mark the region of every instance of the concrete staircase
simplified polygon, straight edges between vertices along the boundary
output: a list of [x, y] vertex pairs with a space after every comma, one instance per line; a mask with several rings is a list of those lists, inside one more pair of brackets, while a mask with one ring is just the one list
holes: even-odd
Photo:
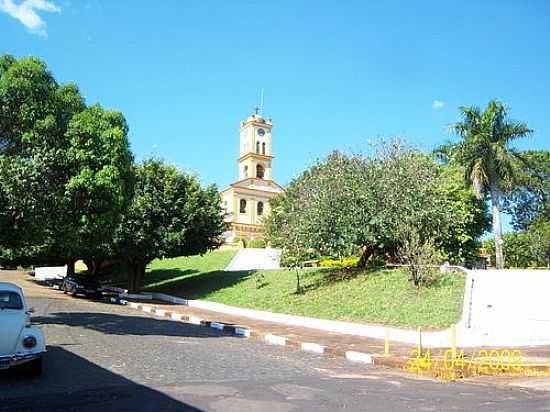
[[243, 271], [265, 269], [280, 269], [280, 250], [278, 249], [267, 248], [263, 249], [259, 248], [241, 248], [234, 257], [225, 270], [228, 271]]

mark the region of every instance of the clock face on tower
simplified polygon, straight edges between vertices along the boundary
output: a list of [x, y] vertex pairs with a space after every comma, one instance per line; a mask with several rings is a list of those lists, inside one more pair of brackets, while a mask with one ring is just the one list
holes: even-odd
[[257, 131], [257, 134], [261, 137], [263, 137], [265, 134], [265, 130], [261, 128], [260, 127]]

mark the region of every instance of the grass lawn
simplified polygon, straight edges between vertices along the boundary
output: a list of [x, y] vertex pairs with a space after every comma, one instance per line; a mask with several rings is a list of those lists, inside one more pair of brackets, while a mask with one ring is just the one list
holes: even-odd
[[406, 272], [400, 270], [380, 269], [366, 271], [312, 268], [302, 271], [301, 281], [304, 293], [296, 294], [296, 271], [282, 270], [258, 271], [253, 273], [245, 272], [223, 272], [236, 251], [224, 250], [209, 253], [205, 255], [153, 261], [148, 268], [145, 280], [145, 290], [163, 292], [192, 299], [202, 299], [241, 307], [329, 319], [356, 321], [365, 321], [404, 326], [418, 326], [438, 328], [449, 326], [458, 320], [461, 312], [465, 280], [465, 276], [458, 274], [444, 275], [438, 284], [418, 290], [408, 281]]

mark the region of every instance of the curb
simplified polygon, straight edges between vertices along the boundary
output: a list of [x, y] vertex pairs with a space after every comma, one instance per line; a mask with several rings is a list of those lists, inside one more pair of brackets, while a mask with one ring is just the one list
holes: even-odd
[[201, 319], [191, 315], [187, 315], [183, 313], [169, 311], [146, 304], [134, 302], [130, 302], [123, 299], [110, 298], [110, 303], [118, 303], [154, 316], [164, 317], [168, 320], [176, 321], [206, 327], [217, 330], [230, 336], [234, 336], [244, 338], [253, 338], [272, 345], [285, 346], [307, 352], [313, 353], [346, 359], [353, 362], [375, 365], [377, 364], [378, 355], [361, 352], [351, 351], [344, 351], [340, 349], [326, 346], [312, 342], [304, 342], [282, 336], [266, 333], [257, 333], [248, 327]]
[[[268, 333], [258, 333], [248, 327], [201, 319], [195, 316], [182, 313], [169, 311], [146, 304], [128, 301], [120, 298], [110, 297], [107, 301], [114, 304], [125, 305], [133, 309], [139, 310], [150, 315], [166, 318], [168, 320], [176, 321], [214, 329], [228, 336], [233, 336], [243, 338], [251, 338], [262, 341], [270, 345], [285, 346], [306, 352], [338, 358], [357, 363], [403, 370], [413, 373], [410, 369], [410, 362], [414, 359], [407, 356], [384, 355], [377, 353], [369, 353], [354, 351], [347, 351], [336, 347], [326, 346], [317, 343], [302, 341]], [[462, 379], [475, 376], [501, 376], [505, 374], [503, 370], [488, 370], [483, 373], [471, 374], [469, 368], [454, 368], [449, 370], [427, 370], [416, 374], [434, 377], [444, 380], [451, 380]], [[550, 364], [528, 364], [523, 366], [522, 370], [514, 373], [507, 370], [506, 376], [548, 376], [550, 372]]]

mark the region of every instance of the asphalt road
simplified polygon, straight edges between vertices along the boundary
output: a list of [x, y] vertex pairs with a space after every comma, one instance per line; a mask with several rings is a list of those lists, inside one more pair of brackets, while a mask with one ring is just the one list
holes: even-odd
[[208, 328], [152, 318], [128, 308], [66, 297], [60, 292], [52, 291], [27, 299], [36, 310], [34, 321], [43, 325], [48, 344], [43, 377], [33, 379], [21, 376], [14, 372], [0, 374], [0, 411], [171, 411], [175, 410], [204, 411], [392, 411], [410, 410], [429, 411], [465, 410], [470, 411], [550, 411], [550, 393], [467, 383], [444, 383], [419, 379], [396, 372], [305, 353], [289, 348], [266, 345], [258, 341], [226, 336]]

